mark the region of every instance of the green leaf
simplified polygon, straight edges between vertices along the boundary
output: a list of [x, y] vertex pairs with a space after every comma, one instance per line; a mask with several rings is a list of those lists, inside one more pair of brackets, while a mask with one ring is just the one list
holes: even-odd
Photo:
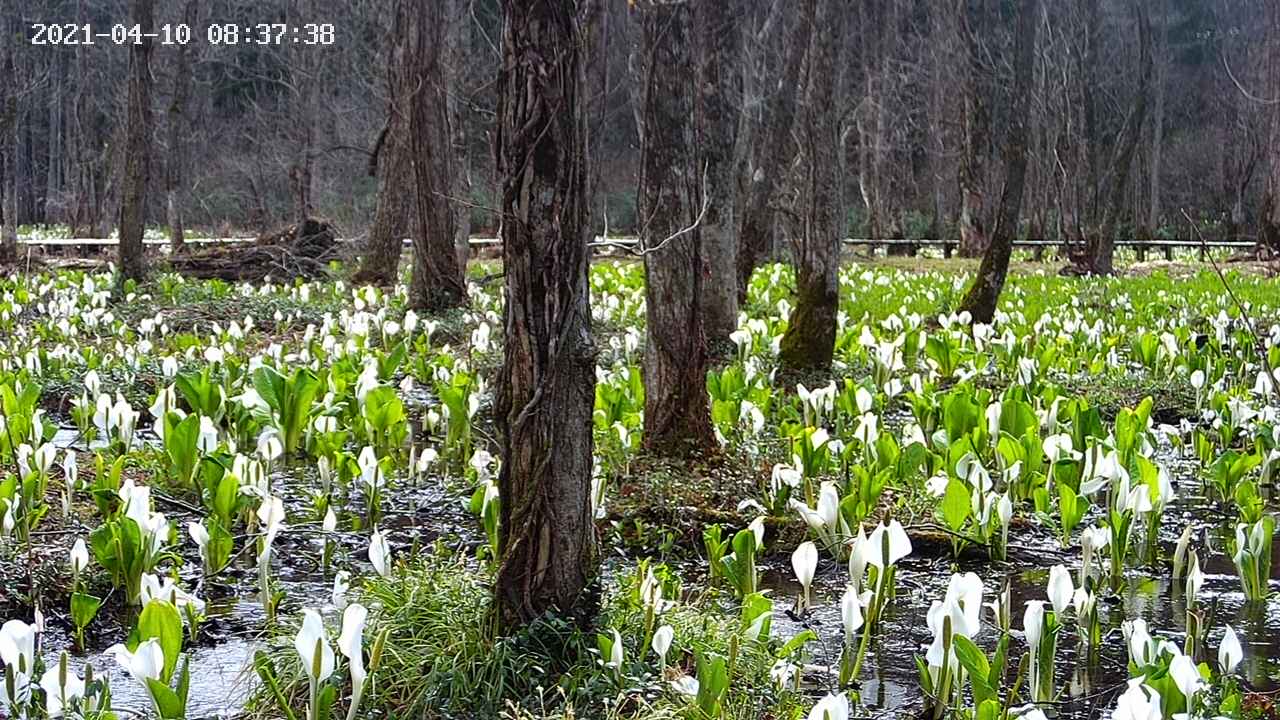
[[168, 601], [156, 598], [150, 601], [140, 615], [137, 623], [139, 640], [144, 641], [151, 638], [158, 640], [164, 655], [165, 665], [162, 675], [163, 681], [167, 684], [171, 679], [181, 654], [183, 635], [183, 626], [181, 617], [175, 606]]
[[329, 720], [332, 716], [333, 705], [336, 697], [336, 690], [334, 685], [328, 684], [323, 687], [318, 694], [316, 706], [315, 718], [318, 720]]
[[817, 639], [817, 635], [812, 631], [807, 629], [794, 636], [777, 651], [776, 656], [779, 658], [785, 658], [789, 657], [796, 651], [809, 642]]
[[254, 656], [254, 668], [264, 685], [271, 693], [277, 704], [277, 708], [287, 720], [297, 720], [297, 716], [291, 708], [291, 704], [282, 691], [275, 668], [270, 656], [263, 650], [257, 650]]
[[942, 502], [941, 508], [944, 521], [950, 530], [957, 532], [963, 528], [971, 512], [970, 495], [968, 487], [964, 482], [956, 478], [952, 478], [948, 484]]
[[981, 703], [988, 699], [998, 698], [998, 693], [989, 683], [991, 666], [983, 652], [967, 638], [955, 633], [952, 637], [952, 647], [959, 662], [969, 674], [975, 703]]
[[101, 606], [101, 599], [86, 593], [76, 592], [71, 595], [70, 608], [73, 622], [77, 628], [86, 627], [96, 616]]
[[183, 720], [185, 716], [185, 704], [172, 689], [160, 681], [153, 678], [147, 678], [146, 681], [151, 695], [154, 699], [163, 720]]

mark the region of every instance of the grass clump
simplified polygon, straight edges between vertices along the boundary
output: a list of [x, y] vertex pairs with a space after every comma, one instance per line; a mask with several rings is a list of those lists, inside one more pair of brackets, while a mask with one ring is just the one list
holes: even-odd
[[[742, 639], [738, 616], [722, 611], [714, 596], [706, 595], [668, 605], [646, 632], [646, 611], [640, 596], [640, 574], [633, 569], [606, 573], [595, 628], [581, 628], [567, 620], [550, 617], [511, 635], [498, 636], [491, 613], [490, 575], [464, 556], [438, 546], [399, 567], [389, 578], [370, 578], [352, 598], [370, 608], [370, 625], [365, 637], [389, 630], [379, 669], [367, 687], [359, 717], [533, 720], [604, 718], [619, 720], [650, 720], [699, 717], [691, 701], [673, 689], [672, 681], [696, 673], [696, 657], [714, 654], [731, 659], [723, 719], [756, 718], [768, 710], [775, 717], [790, 717], [808, 702], [798, 694], [778, 690], [769, 679], [777, 641], [753, 642]], [[294, 628], [284, 628], [272, 642], [283, 697], [305, 704], [306, 680], [291, 647]], [[623, 664], [609, 667], [600, 657], [597, 636], [611, 637], [615, 629], [624, 642]], [[674, 636], [664, 666], [647, 644], [654, 626], [671, 625]], [[277, 717], [276, 699], [262, 688], [249, 704], [249, 718]], [[680, 581], [663, 565], [654, 569], [678, 598]], [[337, 637], [336, 617], [331, 619], [330, 638]]]

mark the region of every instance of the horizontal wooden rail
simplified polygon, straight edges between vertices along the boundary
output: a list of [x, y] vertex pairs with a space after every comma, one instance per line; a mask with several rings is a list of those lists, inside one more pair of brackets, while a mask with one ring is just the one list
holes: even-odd
[[[1254, 246], [1254, 242], [1235, 240], [1209, 240], [1203, 243], [1196, 239], [1154, 239], [1148, 240], [1120, 239], [1115, 242], [1115, 248], [1135, 248], [1140, 259], [1145, 259], [1147, 250], [1162, 251], [1167, 259], [1172, 259], [1172, 250], [1178, 248], [1198, 248], [1203, 260], [1205, 247], [1217, 249], [1248, 249]], [[899, 239], [844, 238], [843, 243], [850, 246], [883, 247], [887, 250], [896, 247], [914, 248], [941, 247], [948, 259], [959, 246], [959, 241], [952, 239]], [[55, 247], [116, 246], [120, 241], [116, 238], [55, 238], [20, 236], [18, 242], [28, 245]], [[1042, 239], [1023, 239], [1013, 241], [1014, 246], [1020, 248], [1063, 248], [1080, 247], [1080, 243], [1072, 243]], [[609, 237], [595, 236], [590, 245], [594, 247], [632, 247], [639, 243], [636, 237], [614, 236]], [[189, 238], [185, 242], [192, 245], [245, 243], [255, 241], [254, 237], [225, 237], [221, 238]], [[501, 239], [496, 237], [471, 237], [470, 244], [474, 247], [501, 246]], [[144, 246], [167, 246], [170, 241], [162, 238], [144, 238]], [[340, 238], [338, 242], [353, 242], [352, 238]], [[407, 246], [412, 244], [412, 240], [407, 238], [402, 241]]]

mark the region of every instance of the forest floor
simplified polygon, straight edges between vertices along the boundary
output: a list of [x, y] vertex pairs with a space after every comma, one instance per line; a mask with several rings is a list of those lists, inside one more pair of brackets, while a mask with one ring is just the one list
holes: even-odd
[[[436, 318], [406, 312], [404, 292], [321, 281], [260, 286], [158, 274], [120, 298], [108, 275], [66, 271], [0, 281], [0, 330], [19, 340], [0, 349], [0, 390], [39, 386], [26, 414], [43, 413], [40, 441], [79, 464], [79, 481], [55, 464], [38, 493], [15, 505], [28, 486], [0, 483], [0, 502], [43, 511], [17, 521], [32, 543], [0, 542], [0, 613], [9, 618], [45, 617], [46, 663], [74, 644], [70, 598], [77, 590], [103, 599], [102, 612], [87, 625], [86, 648], [69, 652], [73, 671], [89, 665], [109, 677], [120, 708], [145, 707], [147, 694], [105, 652], [138, 622], [98, 537], [121, 520], [116, 488], [130, 483], [151, 488], [150, 500], [172, 528], [152, 570], [202, 599], [202, 618], [182, 651], [192, 662], [191, 716], [277, 716], [307, 703], [291, 643], [303, 608], [323, 610], [335, 638], [343, 598], [333, 588], [345, 572], [351, 598], [371, 607], [369, 635], [386, 630], [390, 651], [366, 702], [382, 715], [531, 719], [680, 717], [686, 702], [670, 682], [703, 676], [705, 657], [735, 655], [726, 718], [795, 717], [828, 691], [857, 693], [859, 716], [918, 713], [922, 703], [914, 659], [932, 639], [923, 619], [956, 570], [976, 572], [991, 594], [1006, 586], [1016, 604], [1042, 596], [1048, 567], [1078, 562], [1077, 539], [1055, 501], [1031, 497], [1046, 481], [1044, 468], [1010, 480], [1007, 453], [1025, 453], [985, 431], [992, 407], [1023, 407], [1037, 418], [1018, 442], [1113, 443], [1137, 408], [1148, 421], [1150, 459], [1179, 487], [1166, 522], [1144, 528], [1126, 571], [1106, 595], [1108, 638], [1131, 616], [1146, 617], [1154, 630], [1177, 632], [1186, 613], [1165, 565], [1184, 526], [1213, 541], [1204, 551], [1207, 602], [1253, 637], [1250, 688], [1280, 688], [1280, 616], [1244, 602], [1228, 556], [1234, 514], [1214, 486], [1231, 482], [1221, 460], [1259, 451], [1240, 438], [1271, 436], [1259, 415], [1233, 436], [1205, 420], [1206, 409], [1245, 422], [1240, 403], [1264, 404], [1250, 389], [1250, 339], [1235, 322], [1216, 276], [1157, 267], [1138, 275], [1099, 281], [1057, 277], [1055, 264], [1016, 263], [1003, 306], [1009, 316], [988, 336], [948, 316], [975, 261], [874, 257], [845, 268], [836, 364], [830, 376], [807, 378], [808, 389], [774, 383], [774, 348], [789, 309], [790, 270], [779, 265], [762, 269], [753, 282], [736, 351], [709, 372], [708, 393], [720, 446], [691, 461], [654, 457], [643, 450], [643, 269], [631, 259], [600, 260], [591, 269], [598, 362], [595, 427], [602, 554], [600, 638], [616, 630], [628, 645], [622, 667], [600, 666], [606, 647], [594, 632], [547, 626], [502, 643], [485, 631], [493, 556], [492, 514], [485, 511], [497, 455], [490, 405], [502, 350], [501, 289], [495, 260], [471, 263], [471, 307]], [[900, 521], [915, 549], [902, 561], [900, 595], [870, 647], [861, 681], [837, 688], [831, 670], [840, 662], [846, 562], [823, 553], [805, 610], [790, 557], [814, 532], [778, 484], [791, 472], [805, 476], [793, 499], [813, 507], [819, 486], [838, 487], [852, 525]], [[262, 487], [246, 480], [231, 518], [233, 555], [213, 572], [185, 529], [218, 516], [210, 479], [183, 475], [175, 425], [161, 438], [151, 414], [164, 396], [186, 413], [214, 418], [213, 448], [194, 456], [216, 481], [228, 468], [266, 478]], [[996, 557], [990, 526], [942, 512], [931, 479], [951, 473], [961, 426], [1003, 488], [1028, 487], [1009, 526], [1009, 546]], [[1112, 642], [1097, 650], [1064, 649], [1059, 665], [1064, 717], [1089, 717], [1111, 703], [1127, 677], [1123, 646]], [[773, 611], [771, 641], [746, 644], [739, 635], [751, 604], [709, 557], [714, 536], [734, 541], [759, 516], [766, 539], [753, 569]], [[277, 368], [285, 384], [305, 383], [305, 365], [321, 377], [294, 457], [277, 458], [262, 439], [284, 434], [284, 411], [257, 406], [261, 366]], [[641, 588], [656, 571], [674, 604], [661, 617], [675, 627], [677, 651], [657, 666]], [[267, 565], [269, 596], [263, 599], [259, 502], [280, 497], [285, 521]], [[1265, 318], [1280, 304], [1280, 292], [1259, 272], [1239, 272], [1232, 281]], [[138, 413], [136, 437], [122, 445], [108, 416], [93, 412], [102, 399]], [[88, 539], [97, 562], [73, 579], [64, 559], [76, 538]], [[371, 560], [372, 529], [382, 533], [395, 560], [385, 575]], [[386, 474], [385, 485], [369, 485], [366, 446]], [[18, 462], [11, 442], [0, 441], [0, 463]], [[807, 398], [815, 389], [832, 394], [826, 409]], [[1092, 504], [1077, 523], [1106, 522]], [[818, 430], [836, 442], [809, 448]], [[416, 460], [429, 450], [439, 455], [422, 470]], [[14, 400], [5, 413], [21, 417], [24, 403]], [[1192, 369], [1212, 377], [1195, 386]]]

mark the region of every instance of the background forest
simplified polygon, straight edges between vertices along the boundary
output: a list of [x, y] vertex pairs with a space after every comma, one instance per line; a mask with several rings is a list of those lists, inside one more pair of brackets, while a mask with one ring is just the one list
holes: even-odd
[[[1081, 239], [1096, 230], [1127, 237], [1186, 237], [1178, 208], [1188, 208], [1220, 238], [1255, 238], [1265, 198], [1269, 124], [1280, 82], [1267, 54], [1266, 0], [1073, 0], [1043, 4], [1034, 75], [1026, 191], [1020, 234], [1051, 239]], [[155, 6], [155, 25], [187, 23], [198, 37], [186, 45], [156, 43], [152, 60], [154, 136], [148, 146], [167, 193], [149, 193], [148, 217], [156, 224], [197, 226], [207, 233], [259, 232], [314, 212], [354, 235], [363, 234], [374, 216], [377, 186], [370, 161], [388, 123], [388, 55], [392, 37], [392, 4], [373, 0], [177, 0]], [[1012, 81], [1013, 3], [996, 0], [858, 0], [844, 24], [835, 99], [848, 233], [864, 237], [956, 237], [963, 217], [979, 228], [991, 226], [1005, 172], [998, 153], [1006, 138]], [[106, 236], [114, 224], [122, 169], [128, 52], [103, 41], [91, 46], [31, 46], [32, 22], [87, 23], [105, 27], [129, 17], [125, 0], [6, 0], [0, 155], [4, 157], [6, 208], [19, 225], [67, 224], [76, 236]], [[599, 188], [595, 227], [636, 232], [635, 191], [639, 162], [635, 18], [624, 2], [600, 3], [588, 65], [591, 142]], [[448, 6], [450, 106], [458, 198], [469, 198], [471, 230], [494, 233], [495, 177], [492, 156], [500, 18], [496, 0], [439, 0]], [[740, 74], [735, 155], [743, 185], [774, 148], [766, 141], [788, 77], [787, 26], [796, 9], [783, 0], [728, 0], [738, 47], [732, 61]], [[332, 23], [336, 42], [328, 46], [209, 44], [204, 33], [209, 24], [250, 25], [261, 22]]]

